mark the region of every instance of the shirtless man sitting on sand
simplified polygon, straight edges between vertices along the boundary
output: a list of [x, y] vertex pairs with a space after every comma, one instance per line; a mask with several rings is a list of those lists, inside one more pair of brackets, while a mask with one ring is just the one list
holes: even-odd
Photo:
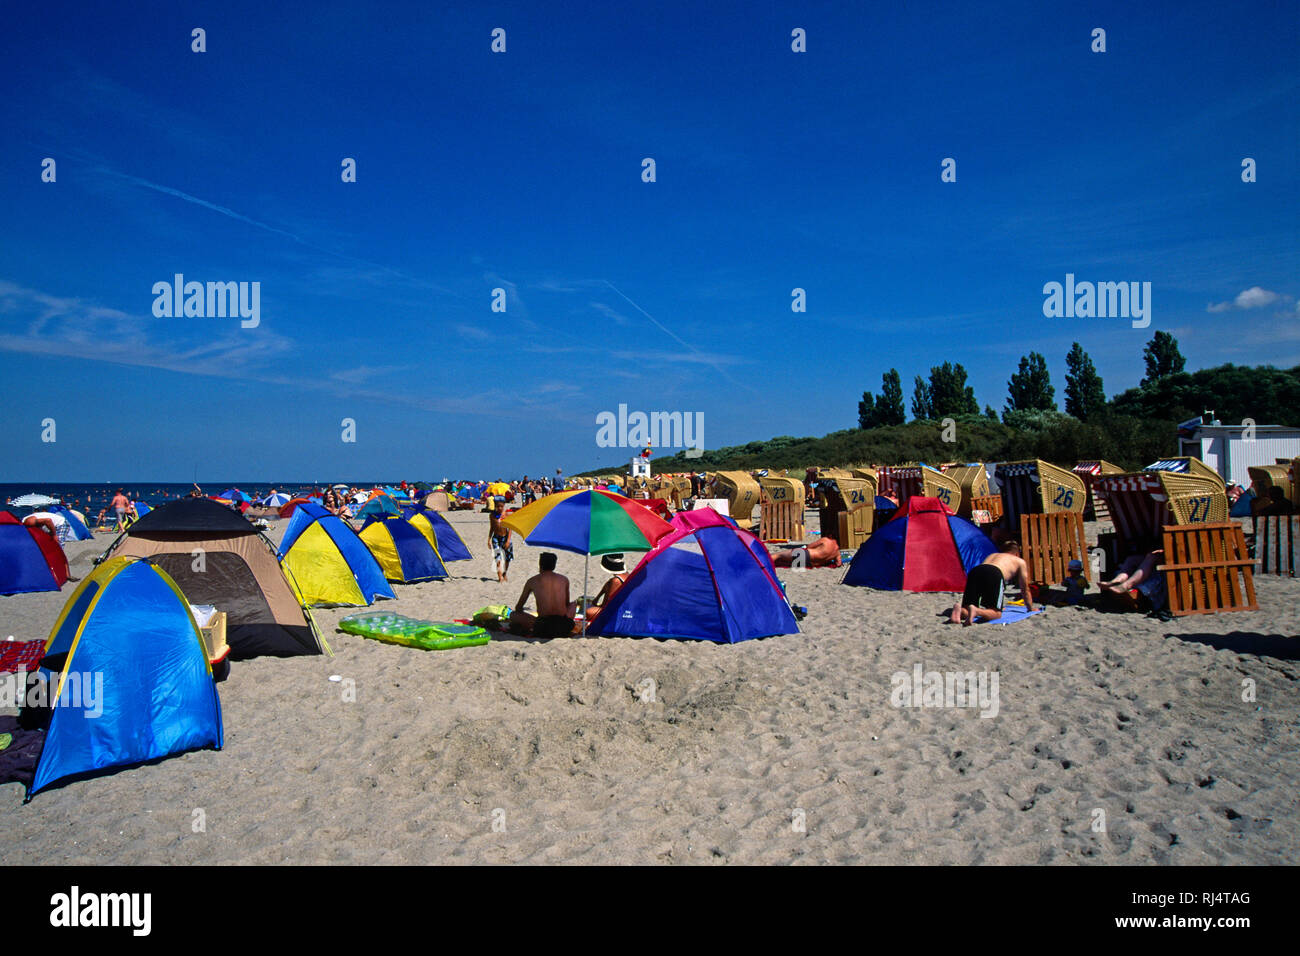
[[[539, 639], [548, 639], [572, 634], [574, 625], [573, 608], [569, 600], [569, 582], [566, 577], [554, 571], [557, 559], [555, 553], [545, 552], [539, 558], [539, 573], [527, 579], [516, 607], [510, 618], [512, 629]], [[530, 614], [523, 610], [531, 594], [537, 604], [537, 616]]]
[[772, 556], [774, 567], [793, 567], [800, 552], [806, 553], [801, 567], [840, 567], [840, 548], [836, 539], [828, 536], [823, 536], [811, 544], [781, 551]]
[[965, 591], [951, 612], [951, 621], [967, 626], [978, 620], [992, 621], [1001, 617], [1004, 603], [1005, 586], [1014, 579], [1020, 587], [1027, 611], [1031, 613], [1035, 610], [1031, 595], [1027, 564], [1020, 556], [1020, 545], [1014, 541], [1006, 541], [1000, 552], [990, 555], [978, 566], [972, 569], [967, 576]]

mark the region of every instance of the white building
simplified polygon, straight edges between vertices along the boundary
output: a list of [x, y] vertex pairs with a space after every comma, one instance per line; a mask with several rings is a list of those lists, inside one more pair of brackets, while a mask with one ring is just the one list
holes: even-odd
[[1198, 457], [1227, 480], [1249, 488], [1251, 480], [1247, 470], [1249, 466], [1272, 465], [1283, 459], [1289, 463], [1294, 457], [1300, 457], [1300, 428], [1272, 425], [1258, 425], [1251, 427], [1241, 425], [1203, 424], [1189, 421], [1179, 429], [1179, 455]]

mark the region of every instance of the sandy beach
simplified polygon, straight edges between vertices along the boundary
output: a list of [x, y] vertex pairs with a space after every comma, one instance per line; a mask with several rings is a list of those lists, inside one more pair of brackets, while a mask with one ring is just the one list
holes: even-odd
[[[485, 646], [428, 653], [337, 633], [334, 624], [354, 608], [313, 612], [335, 656], [236, 662], [221, 690], [225, 749], [196, 752], [44, 792], [26, 806], [18, 784], [0, 787], [7, 829], [0, 860], [7, 864], [706, 863], [1293, 864], [1300, 861], [1299, 582], [1258, 576], [1259, 612], [1197, 616], [1164, 622], [1138, 615], [1059, 607], [1015, 625], [946, 626], [949, 596], [878, 592], [839, 585], [841, 570], [784, 571], [790, 598], [810, 608], [802, 633], [734, 645], [629, 639], [494, 640]], [[461, 511], [450, 516], [476, 556], [451, 566], [452, 580], [397, 587], [398, 600], [380, 606], [435, 621], [468, 617], [482, 605], [514, 602], [539, 553], [518, 539], [509, 584], [498, 585], [488, 559], [486, 515]], [[924, 670], [997, 673], [998, 713], [891, 706], [891, 674]], [[0, 637], [44, 638], [74, 585], [61, 592], [0, 598]], [[84, 577], [109, 538], [67, 545], [73, 576]], [[583, 558], [561, 552], [559, 569], [581, 589]], [[592, 594], [606, 578], [593, 561]]]

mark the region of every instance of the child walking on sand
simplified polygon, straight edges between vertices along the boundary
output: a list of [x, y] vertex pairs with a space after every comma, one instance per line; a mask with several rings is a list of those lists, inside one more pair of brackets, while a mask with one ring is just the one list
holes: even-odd
[[513, 548], [511, 542], [511, 531], [501, 523], [504, 513], [504, 505], [497, 503], [491, 513], [489, 527], [489, 542], [493, 557], [493, 561], [499, 583], [508, 581], [507, 575], [510, 563], [513, 557]]

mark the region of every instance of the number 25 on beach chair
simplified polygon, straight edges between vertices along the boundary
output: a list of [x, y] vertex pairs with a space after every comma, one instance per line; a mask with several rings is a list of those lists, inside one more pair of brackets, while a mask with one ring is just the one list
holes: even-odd
[[881, 468], [878, 474], [878, 493], [896, 499], [900, 510], [906, 512], [908, 498], [915, 496], [936, 498], [956, 513], [961, 504], [962, 490], [957, 481], [938, 470], [922, 464], [913, 464]]
[[983, 461], [966, 464], [955, 464], [944, 469], [943, 474], [954, 481], [960, 489], [960, 504], [949, 504], [950, 508], [959, 515], [969, 519], [975, 507], [975, 500], [988, 497], [990, 491], [987, 468]]

